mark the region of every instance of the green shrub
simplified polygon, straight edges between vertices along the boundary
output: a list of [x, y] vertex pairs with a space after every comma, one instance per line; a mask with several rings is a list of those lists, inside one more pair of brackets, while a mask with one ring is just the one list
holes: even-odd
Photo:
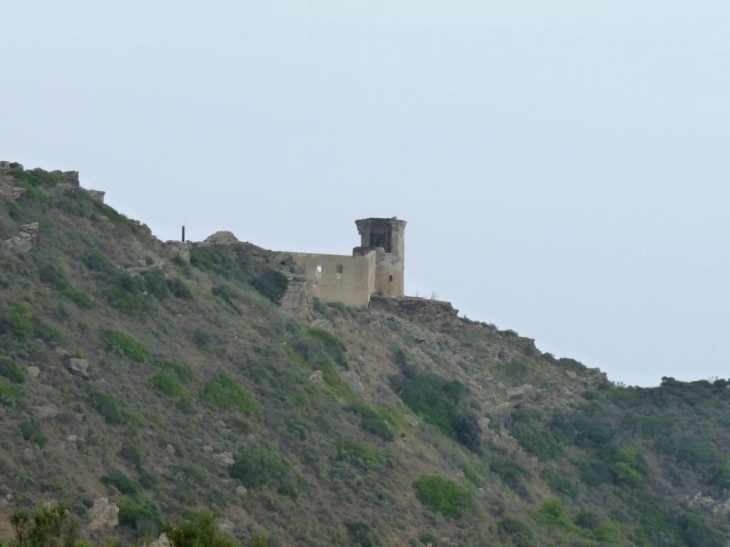
[[114, 397], [109, 393], [97, 390], [93, 390], [89, 395], [89, 399], [92, 406], [109, 424], [116, 425], [124, 423], [124, 417]]
[[39, 269], [39, 276], [41, 281], [51, 286], [57, 290], [62, 291], [71, 287], [65, 274], [61, 268], [53, 264], [47, 263]]
[[5, 378], [14, 383], [25, 383], [25, 377], [16, 362], [7, 357], [0, 356], [0, 376]]
[[616, 480], [620, 484], [630, 486], [634, 486], [648, 473], [650, 469], [648, 464], [642, 455], [633, 447], [625, 447], [618, 450], [615, 455], [613, 464], [611, 468]]
[[454, 482], [444, 477], [432, 475], [433, 476], [424, 476], [413, 483], [416, 494], [420, 502], [433, 511], [454, 519], [459, 519], [471, 503], [471, 497], [469, 493]]
[[336, 443], [337, 451], [337, 456], [339, 460], [346, 461], [367, 471], [373, 471], [378, 469], [384, 465], [388, 460], [384, 453], [375, 446], [350, 440], [341, 440]]
[[161, 270], [157, 269], [143, 274], [144, 283], [147, 291], [159, 300], [163, 300], [167, 298], [170, 292], [168, 286], [165, 274]]
[[566, 513], [561, 501], [558, 499], [546, 500], [535, 514], [534, 517], [537, 522], [544, 526], [561, 528], [567, 530], [572, 530], [573, 527]]
[[345, 344], [333, 334], [323, 329], [313, 327], [308, 329], [307, 330], [307, 335], [311, 338], [320, 342], [329, 356], [339, 365], [344, 368], [348, 367], [347, 361], [344, 353], [347, 351]]
[[106, 351], [112, 353], [117, 353], [137, 363], [145, 363], [149, 361], [151, 357], [150, 351], [128, 334], [118, 331], [107, 331], [103, 338], [106, 345]]
[[176, 379], [166, 374], [159, 374], [150, 379], [150, 385], [162, 393], [169, 396], [176, 397], [186, 397], [186, 391]]
[[130, 442], [124, 442], [120, 451], [120, 456], [127, 461], [139, 467], [142, 463], [143, 457], [143, 453], [141, 447], [137, 444]]
[[222, 283], [220, 283], [211, 289], [211, 293], [215, 296], [219, 298], [238, 314], [241, 315], [242, 311], [234, 301], [240, 298], [237, 292], [229, 286]]
[[353, 547], [374, 547], [381, 546], [382, 544], [378, 537], [376, 532], [373, 527], [362, 521], [355, 521], [346, 523], [349, 538]]
[[125, 495], [133, 495], [140, 492], [140, 488], [138, 484], [127, 476], [124, 472], [117, 470], [101, 478], [102, 483], [115, 488], [121, 493]]
[[283, 274], [274, 270], [267, 270], [252, 280], [251, 284], [257, 291], [277, 305], [281, 305], [281, 300], [285, 294], [288, 288], [288, 278]]
[[545, 469], [541, 475], [553, 492], [558, 495], [568, 499], [575, 500], [578, 495], [578, 487], [559, 469]]
[[391, 376], [390, 380], [394, 389], [403, 401], [407, 405], [427, 422], [435, 426], [445, 434], [463, 445], [470, 450], [478, 453], [481, 449], [481, 430], [476, 415], [470, 410], [466, 404], [467, 389], [459, 381], [447, 381], [435, 374], [423, 374], [414, 367], [405, 366], [402, 375]]
[[521, 494], [526, 491], [525, 481], [531, 480], [531, 474], [526, 470], [517, 464], [508, 460], [494, 459], [489, 466], [491, 471], [499, 475], [505, 483], [513, 490]]
[[93, 300], [85, 293], [81, 291], [71, 288], [62, 291], [61, 294], [65, 297], [72, 301], [78, 308], [83, 310], [90, 309], [94, 306]]
[[515, 545], [519, 547], [528, 547], [533, 544], [532, 542], [534, 533], [531, 527], [527, 524], [515, 518], [510, 517], [506, 517], [500, 521], [497, 527], [499, 532], [510, 536]]
[[41, 448], [44, 448], [48, 442], [48, 438], [44, 435], [41, 427], [37, 422], [29, 420], [24, 420], [19, 427], [20, 431], [24, 439], [37, 445]]
[[4, 315], [4, 322], [7, 327], [15, 336], [21, 342], [30, 340], [34, 334], [34, 320], [30, 305], [26, 302], [10, 308]]
[[213, 379], [206, 383], [201, 392], [201, 399], [220, 409], [229, 410], [239, 410], [246, 413], [254, 411], [255, 405], [249, 394], [243, 389], [231, 378], [223, 374], [219, 374]]
[[8, 378], [0, 377], [0, 405], [11, 407], [15, 405], [19, 399], [26, 395], [22, 388], [18, 385], [9, 381]]
[[155, 362], [155, 365], [163, 369], [171, 371], [177, 376], [180, 381], [187, 384], [191, 383], [194, 379], [194, 374], [192, 370], [188, 365], [169, 359], [160, 359]]
[[[216, 524], [214, 514], [206, 514], [190, 516], [185, 520], [175, 525], [167, 523], [164, 527], [164, 531], [169, 539], [173, 547], [237, 547], [237, 542], [232, 538], [221, 533]], [[257, 544], [266, 547], [268, 542]]]
[[187, 285], [179, 278], [175, 277], [167, 280], [167, 285], [169, 290], [176, 298], [185, 299], [192, 299], [193, 295], [191, 291]]
[[230, 245], [215, 245], [205, 246], [197, 245], [192, 248], [190, 254], [190, 264], [194, 267], [212, 272], [226, 279], [233, 279], [243, 282], [248, 282], [253, 274], [252, 261], [249, 253], [243, 244], [232, 244]]
[[140, 486], [146, 490], [149, 490], [155, 488], [159, 485], [159, 480], [157, 476], [151, 473], [147, 472], [142, 472], [139, 477], [139, 482]]
[[360, 427], [365, 430], [376, 435], [385, 441], [394, 441], [394, 435], [386, 422], [376, 411], [364, 404], [360, 403], [354, 403], [348, 407], [349, 411], [357, 414], [360, 418]]
[[275, 488], [278, 492], [292, 497], [296, 497], [296, 489], [292, 480], [289, 464], [278, 451], [272, 448], [253, 446], [247, 446], [235, 456], [235, 462], [230, 471], [230, 475], [241, 482], [244, 486], [253, 490], [261, 490], [267, 487]]
[[105, 254], [99, 248], [92, 248], [86, 253], [82, 259], [82, 263], [89, 269], [95, 271], [107, 273], [111, 273], [114, 271], [114, 267]]
[[119, 509], [118, 518], [120, 526], [126, 526], [137, 530], [146, 529], [153, 525], [160, 525], [162, 521], [158, 507], [152, 501], [138, 495], [134, 497], [126, 496], [119, 499], [117, 503]]

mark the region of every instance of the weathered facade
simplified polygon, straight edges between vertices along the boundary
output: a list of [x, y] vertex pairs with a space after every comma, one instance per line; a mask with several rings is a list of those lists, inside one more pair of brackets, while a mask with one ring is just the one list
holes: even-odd
[[353, 249], [353, 256], [297, 253], [291, 253], [295, 261], [306, 267], [307, 289], [309, 296], [316, 297], [325, 302], [340, 302], [352, 306], [367, 306], [373, 293], [394, 297], [404, 297], [404, 233], [406, 222], [395, 218], [369, 218], [355, 221], [361, 237], [361, 244]]

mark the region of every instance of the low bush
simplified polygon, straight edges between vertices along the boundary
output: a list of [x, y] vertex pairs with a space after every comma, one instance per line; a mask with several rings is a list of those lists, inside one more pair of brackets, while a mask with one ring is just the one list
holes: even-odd
[[220, 409], [231, 410], [237, 410], [248, 413], [254, 410], [255, 405], [250, 395], [231, 378], [223, 374], [219, 374], [214, 378], [206, 383], [201, 391], [200, 395], [201, 399]]
[[25, 377], [17, 363], [11, 359], [7, 357], [0, 356], [0, 376], [5, 378], [14, 383], [25, 383]]
[[155, 362], [156, 366], [174, 373], [181, 382], [188, 384], [194, 380], [194, 374], [192, 370], [188, 365], [169, 359], [160, 359]]
[[92, 407], [110, 424], [115, 425], [122, 424], [125, 420], [116, 400], [112, 395], [106, 392], [97, 390], [93, 390], [88, 397]]
[[128, 495], [133, 495], [140, 492], [140, 487], [136, 482], [131, 479], [122, 471], [117, 470], [101, 478], [101, 482], [109, 486], [116, 488], [121, 494]]
[[385, 441], [394, 441], [394, 435], [390, 428], [383, 418], [373, 409], [362, 403], [354, 403], [346, 409], [360, 417], [360, 427], [365, 430], [376, 435]]
[[147, 291], [159, 300], [165, 300], [170, 294], [165, 274], [161, 270], [157, 269], [157, 270], [150, 271], [143, 274], [144, 283]]
[[350, 440], [341, 440], [336, 443], [337, 451], [337, 456], [339, 460], [348, 462], [361, 468], [366, 471], [374, 471], [382, 467], [388, 460], [385, 454], [375, 446]]
[[26, 420], [21, 423], [19, 427], [21, 434], [24, 439], [37, 445], [41, 448], [44, 448], [48, 442], [48, 438], [44, 435], [41, 427], [36, 421]]
[[186, 397], [186, 392], [182, 385], [174, 378], [166, 374], [159, 374], [150, 379], [150, 385], [154, 388], [167, 396], [176, 397]]
[[124, 496], [119, 499], [117, 503], [119, 510], [118, 516], [119, 524], [140, 531], [148, 531], [151, 529], [155, 530], [161, 525], [162, 521], [159, 509], [152, 501], [143, 496], [138, 495], [134, 496]]
[[286, 276], [280, 272], [269, 269], [253, 279], [251, 284], [257, 291], [277, 305], [279, 305], [288, 288], [288, 280]]
[[125, 357], [134, 362], [142, 364], [148, 362], [151, 357], [150, 351], [128, 334], [120, 331], [109, 331], [104, 334], [103, 339], [105, 343], [105, 348], [107, 352], [116, 353]]
[[272, 488], [281, 493], [296, 498], [296, 488], [291, 476], [290, 465], [276, 449], [268, 447], [254, 446], [249, 446], [240, 451], [235, 458], [235, 462], [230, 471], [230, 476], [240, 481], [242, 485], [253, 490], [261, 490], [268, 487]]
[[143, 457], [143, 452], [140, 446], [137, 444], [128, 441], [124, 442], [120, 451], [120, 456], [127, 461], [139, 467], [142, 463]]
[[189, 287], [179, 278], [175, 277], [167, 280], [167, 285], [168, 289], [173, 296], [177, 298], [184, 299], [188, 300], [193, 298], [193, 294]]
[[6, 327], [19, 341], [24, 342], [30, 340], [34, 334], [34, 320], [30, 305], [27, 303], [22, 303], [13, 307], [6, 311], [3, 317], [3, 321]]
[[497, 528], [500, 534], [508, 535], [514, 544], [518, 547], [528, 547], [533, 544], [534, 533], [531, 527], [522, 521], [511, 517], [506, 517], [501, 520], [497, 526]]
[[491, 471], [499, 475], [505, 483], [513, 490], [521, 495], [525, 494], [527, 490], [526, 481], [532, 480], [531, 474], [526, 470], [517, 464], [507, 460], [495, 459], [490, 463], [489, 467]]
[[432, 475], [422, 477], [413, 483], [416, 494], [421, 503], [436, 513], [440, 513], [446, 517], [457, 519], [461, 518], [464, 512], [469, 506], [471, 502], [471, 497], [468, 491], [462, 488], [454, 482], [441, 476]]
[[8, 378], [0, 377], [0, 405], [8, 407], [13, 407], [18, 401], [20, 399], [25, 396], [25, 391], [18, 385], [9, 381]]
[[392, 386], [396, 392], [409, 407], [426, 421], [437, 427], [445, 434], [474, 452], [481, 452], [481, 429], [476, 416], [466, 403], [467, 389], [459, 381], [448, 381], [435, 374], [425, 374], [410, 366], [405, 366], [402, 375], [395, 375], [390, 378]]

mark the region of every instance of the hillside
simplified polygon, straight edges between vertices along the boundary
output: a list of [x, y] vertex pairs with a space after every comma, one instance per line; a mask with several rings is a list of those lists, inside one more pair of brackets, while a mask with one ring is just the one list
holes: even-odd
[[215, 512], [221, 530], [243, 545], [356, 546], [606, 545], [719, 546], [729, 543], [730, 483], [730, 391], [725, 380], [682, 383], [667, 377], [658, 389], [613, 386], [600, 371], [538, 351], [533, 341], [508, 330], [459, 317], [450, 304], [423, 299], [374, 297], [368, 309], [306, 301], [300, 267], [286, 254], [270, 252], [222, 233], [198, 244], [162, 243], [141, 223], [125, 218], [103, 203], [101, 194], [80, 188], [75, 174], [0, 167], [0, 517], [3, 537], [13, 536], [7, 519], [17, 507], [31, 509], [47, 502], [64, 503], [81, 524], [81, 536], [102, 544], [112, 537], [126, 544], [158, 537], [164, 524]]

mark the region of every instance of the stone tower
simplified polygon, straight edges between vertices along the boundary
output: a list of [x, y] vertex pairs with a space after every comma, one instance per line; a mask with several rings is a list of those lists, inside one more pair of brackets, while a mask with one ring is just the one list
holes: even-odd
[[373, 251], [376, 251], [375, 293], [396, 297], [404, 297], [404, 234], [406, 222], [393, 217], [394, 218], [369, 218], [356, 221], [356, 225], [361, 238], [361, 245], [353, 250], [353, 256], [364, 256]]

